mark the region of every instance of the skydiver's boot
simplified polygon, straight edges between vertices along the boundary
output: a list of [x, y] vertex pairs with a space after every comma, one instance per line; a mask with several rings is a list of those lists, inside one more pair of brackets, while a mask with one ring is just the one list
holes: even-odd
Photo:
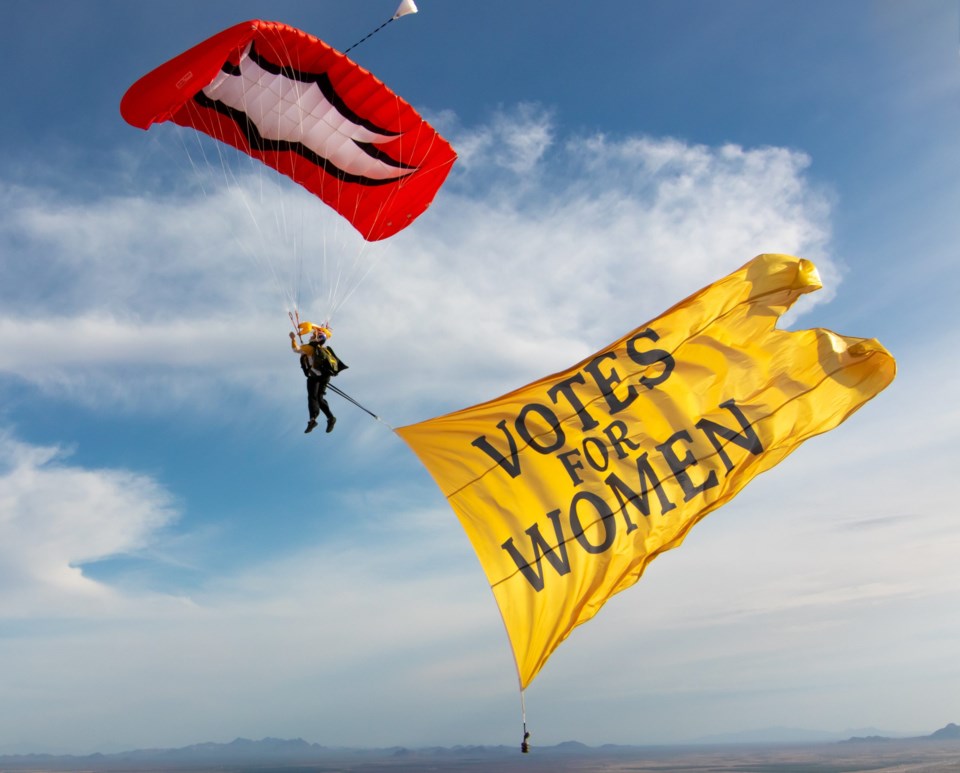
[[306, 434], [311, 432], [317, 426], [317, 422], [315, 419], [311, 418], [308, 423], [304, 432]]
[[336, 422], [336, 416], [331, 415], [328, 419], [326, 430], [327, 433], [330, 433], [333, 429]]

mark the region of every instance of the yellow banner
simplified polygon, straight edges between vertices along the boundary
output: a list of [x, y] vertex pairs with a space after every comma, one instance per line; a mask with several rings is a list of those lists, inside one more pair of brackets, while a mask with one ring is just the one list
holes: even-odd
[[823, 329], [785, 331], [774, 328], [780, 316], [803, 294], [822, 287], [815, 267], [808, 260], [766, 253], [566, 371], [542, 379], [489, 402], [397, 430], [429, 470], [459, 518], [479, 558], [500, 607], [515, 657], [522, 690], [574, 627], [592, 618], [609, 597], [636, 582], [654, 556], [679, 545], [695, 523], [730, 499], [756, 475], [774, 466], [806, 439], [833, 428], [889, 384], [895, 376], [894, 358], [875, 340], [843, 337]]

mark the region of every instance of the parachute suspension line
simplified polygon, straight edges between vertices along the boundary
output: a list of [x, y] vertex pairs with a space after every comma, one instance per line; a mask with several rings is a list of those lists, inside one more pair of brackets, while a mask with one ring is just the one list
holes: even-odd
[[[367, 255], [371, 248], [371, 243], [357, 234], [349, 224], [345, 204], [341, 200], [341, 193], [346, 189], [346, 181], [337, 180], [333, 183], [336, 192], [337, 208], [344, 216], [333, 218], [328, 228], [324, 230], [324, 252], [322, 264], [322, 286], [326, 292], [327, 316], [332, 317], [354, 293], [373, 268], [367, 260]], [[353, 216], [359, 211], [362, 202], [358, 197], [353, 204]], [[372, 250], [375, 255], [378, 250]]]
[[[324, 187], [336, 204], [333, 208], [340, 214], [334, 215], [326, 209], [317, 212], [315, 219], [304, 216], [303, 233], [313, 232], [317, 237], [309, 246], [304, 245], [302, 260], [303, 279], [309, 284], [310, 299], [321, 306], [321, 315], [330, 321], [359, 284], [355, 279], [359, 267], [364, 265], [363, 257], [369, 243], [359, 238], [351, 227], [342, 194], [346, 186], [345, 181], [335, 177], [324, 182]], [[354, 203], [354, 211], [349, 214], [355, 217], [363, 201], [358, 198]], [[306, 96], [307, 92], [317, 87], [312, 84], [304, 84], [302, 93]], [[301, 121], [305, 122], [308, 111], [301, 112]], [[352, 246], [359, 241], [359, 247]], [[298, 86], [298, 98], [301, 93]], [[298, 157], [294, 162], [301, 162]]]
[[[335, 301], [331, 298], [331, 315], [347, 302], [375, 267], [383, 250], [377, 250], [376, 259], [363, 260], [366, 251], [365, 246], [359, 249], [350, 268], [350, 281], [345, 283], [347, 287]], [[361, 267], [365, 264], [365, 269]]]
[[[307, 199], [303, 199], [301, 206], [295, 208], [290, 214], [296, 215], [297, 223], [288, 231], [293, 242], [291, 254], [291, 280], [295, 307], [299, 311], [305, 292], [312, 298], [315, 294], [313, 279], [307, 269], [308, 235]], [[295, 70], [302, 70], [298, 51], [283, 38], [273, 49], [277, 60], [291, 62]], [[292, 82], [294, 104], [298, 107], [302, 129], [304, 123], [302, 107], [305, 94], [311, 86], [295, 79]], [[298, 154], [290, 154], [292, 177], [296, 180], [299, 176], [299, 168], [304, 162]], [[287, 113], [290, 105], [288, 98], [277, 102], [276, 108], [278, 120]], [[281, 210], [286, 214], [287, 210], [285, 197], [282, 198]], [[302, 191], [292, 188], [290, 196], [302, 195]]]
[[527, 729], [525, 703], [525, 691], [521, 688], [520, 693], [521, 709], [523, 728], [523, 736], [521, 744], [521, 753], [529, 753], [530, 747], [528, 740], [530, 736], [530, 734]]
[[[304, 207], [290, 206], [287, 201], [285, 188], [280, 183], [279, 176], [275, 171], [251, 156], [219, 142], [214, 142], [212, 146], [217, 152], [226, 185], [239, 199], [255, 238], [245, 239], [235, 232], [234, 240], [251, 262], [259, 266], [271, 276], [276, 293], [288, 311], [299, 310], [304, 269], [303, 223], [306, 219]], [[292, 55], [293, 51], [285, 45], [273, 48], [273, 52]], [[254, 105], [248, 102], [243, 92], [243, 111], [250, 113]], [[227, 123], [231, 120], [217, 115], [216, 121]], [[205, 138], [198, 133], [198, 147]], [[211, 170], [214, 163], [208, 160]]]
[[[348, 301], [375, 269], [384, 252], [383, 244], [377, 249], [371, 248], [371, 243], [363, 239], [352, 258], [342, 255], [338, 267], [335, 298], [331, 298], [331, 314]], [[390, 21], [408, 13], [416, 13], [416, 8], [410, 0], [405, 0]], [[397, 116], [402, 114], [402, 101], [397, 94], [393, 94]], [[373, 219], [378, 222], [390, 199], [381, 203]], [[402, 178], [397, 181], [397, 190], [389, 199], [397, 195], [405, 183]], [[354, 211], [359, 211], [361, 201], [355, 200]], [[401, 135], [398, 139], [402, 151], [405, 135]], [[338, 226], [343, 222], [338, 220]], [[338, 187], [344, 184], [340, 182]]]
[[[307, 247], [306, 238], [307, 228], [306, 199], [300, 207], [294, 207], [292, 212], [288, 212], [286, 197], [281, 195], [281, 212], [284, 217], [284, 233], [288, 235], [288, 240], [291, 244], [291, 268], [292, 297], [294, 308], [299, 310], [302, 301], [305, 280], [308, 276], [306, 258]], [[278, 60], [296, 62], [295, 69], [301, 70], [299, 52], [284, 39], [274, 49], [278, 55]], [[311, 87], [295, 79], [293, 85], [295, 102], [298, 108], [302, 108], [305, 91]], [[294, 178], [298, 177], [298, 166], [302, 163], [299, 154], [291, 154], [290, 158]], [[278, 122], [287, 111], [288, 101], [278, 100], [276, 107]], [[297, 222], [290, 228], [289, 215], [296, 216]], [[293, 189], [290, 196], [302, 195], [301, 191]], [[265, 170], [263, 165], [257, 165], [262, 174]], [[301, 129], [303, 124], [302, 110], [298, 110], [301, 116]], [[299, 324], [299, 311], [297, 311], [297, 321]], [[313, 288], [308, 288], [312, 295]]]
[[[209, 174], [218, 172], [227, 192], [236, 193], [247, 216], [247, 221], [257, 233], [261, 241], [265, 243], [266, 239], [260, 220], [255, 212], [248, 189], [241, 182], [236, 165], [242, 164], [247, 157], [232, 149], [207, 138], [205, 134], [198, 132], [189, 132], [183, 127], [174, 125], [170, 127], [182, 149], [202, 193], [210, 201], [216, 191], [208, 185]], [[269, 270], [275, 288], [282, 298], [289, 295], [272, 261], [262, 259], [258, 250], [233, 231], [233, 241], [238, 250], [255, 264], [260, 264]], [[259, 180], [262, 176], [262, 172], [257, 169], [255, 174]], [[226, 158], [229, 153], [232, 160]]]
[[402, 0], [393, 16], [363, 38], [352, 45], [343, 52], [345, 54], [358, 46], [380, 31], [390, 23], [399, 18], [405, 15], [413, 13], [417, 13], [417, 8], [413, 0]]
[[[265, 165], [251, 159], [250, 166], [257, 171], [261, 186], [260, 194], [261, 210], [269, 200], [273, 205], [271, 213], [274, 230], [286, 245], [286, 282], [278, 282], [286, 296], [288, 307], [297, 310], [298, 323], [304, 268], [303, 221], [304, 217], [302, 208], [288, 208], [286, 189], [281, 187], [273, 191], [274, 195], [268, 198], [266, 188], [267, 181], [275, 181], [273, 174]], [[272, 47], [271, 53], [276, 54], [276, 60], [293, 61], [295, 52], [284, 40], [281, 45]], [[279, 120], [289, 102], [281, 98], [272, 109]], [[273, 266], [279, 264], [280, 259], [269, 253], [270, 247], [264, 242], [266, 260]], [[294, 82], [296, 104], [300, 104], [301, 96], [299, 83]], [[298, 158], [295, 154], [291, 158], [295, 177]], [[245, 106], [245, 111], [249, 114], [251, 108]], [[285, 250], [279, 249], [281, 257]]]
[[[336, 290], [329, 293], [330, 299], [331, 314], [339, 309], [358, 289], [377, 266], [384, 253], [383, 245], [378, 249], [371, 249], [371, 243], [363, 240], [352, 259], [344, 256], [339, 263], [339, 270], [337, 274]], [[388, 205], [388, 201], [384, 201], [380, 206], [374, 219], [379, 220], [380, 216]], [[397, 190], [391, 197], [398, 195], [404, 184], [402, 177], [397, 183]], [[401, 99], [395, 95], [398, 115], [401, 110]], [[398, 138], [402, 149], [406, 134]], [[343, 221], [338, 219], [336, 224], [341, 228]], [[435, 137], [431, 142], [430, 147], [437, 141]], [[420, 126], [418, 132], [424, 129]]]
[[[246, 154], [219, 142], [208, 138], [204, 132], [188, 132], [194, 141], [188, 145], [185, 128], [177, 126], [177, 136], [196, 175], [201, 181], [201, 190], [209, 198], [212, 192], [207, 190], [199, 165], [190, 149], [192, 143], [202, 160], [202, 167], [209, 171], [219, 170], [226, 190], [236, 195], [246, 213], [246, 220], [256, 234], [260, 249], [234, 230], [233, 243], [254, 264], [266, 269], [271, 276], [275, 290], [289, 308], [295, 301], [291, 294], [289, 277], [285, 278], [280, 275], [278, 262], [271, 255], [276, 246], [264, 228], [266, 215], [258, 214], [266, 201], [276, 199], [268, 196], [266, 191], [269, 169]], [[214, 121], [218, 123], [230, 120], [218, 115]], [[274, 216], [275, 229], [279, 230], [280, 226]], [[245, 177], [240, 174], [245, 170], [250, 174]]]

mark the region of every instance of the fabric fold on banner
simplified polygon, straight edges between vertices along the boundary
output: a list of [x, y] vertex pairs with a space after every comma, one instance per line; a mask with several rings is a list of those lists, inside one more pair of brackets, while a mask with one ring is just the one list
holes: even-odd
[[396, 430], [428, 469], [456, 513], [477, 554], [500, 609], [516, 661], [521, 690], [528, 686], [552, 653], [575, 627], [591, 619], [611, 596], [635, 583], [656, 555], [678, 546], [698, 521], [734, 497], [754, 476], [774, 466], [809, 438], [836, 427], [894, 380], [895, 359], [876, 340], [842, 336], [824, 329], [778, 330], [777, 321], [801, 295], [821, 288], [820, 277], [811, 261], [787, 255], [763, 254], [567, 370], [546, 377], [489, 402]]

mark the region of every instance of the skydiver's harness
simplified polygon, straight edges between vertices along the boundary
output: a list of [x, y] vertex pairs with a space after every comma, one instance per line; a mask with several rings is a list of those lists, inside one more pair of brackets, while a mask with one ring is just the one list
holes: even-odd
[[302, 354], [300, 358], [300, 366], [305, 376], [309, 378], [329, 378], [336, 375], [343, 370], [347, 369], [347, 365], [340, 360], [330, 348], [311, 343], [310, 346], [315, 350], [313, 355]]

